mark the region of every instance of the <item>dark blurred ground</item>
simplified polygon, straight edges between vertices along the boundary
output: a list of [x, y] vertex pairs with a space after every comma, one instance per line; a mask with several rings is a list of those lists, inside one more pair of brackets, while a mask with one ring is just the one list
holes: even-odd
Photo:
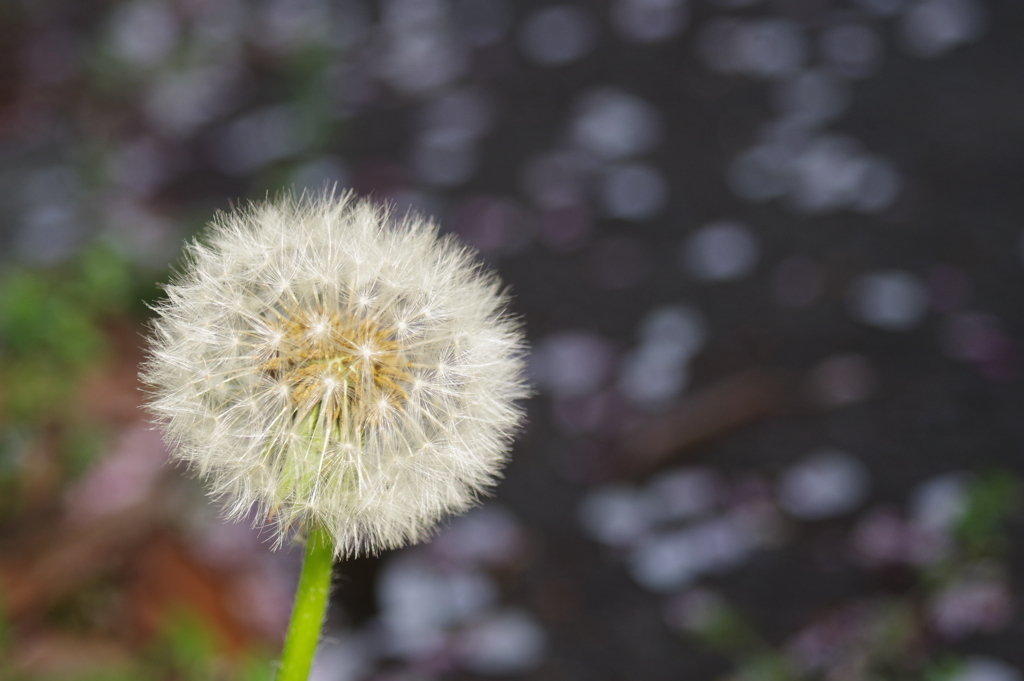
[[315, 679], [767, 679], [1011, 681], [1022, 678], [1021, 529], [1017, 512], [1024, 410], [1021, 376], [1024, 147], [1024, 6], [1016, 0], [630, 0], [559, 4], [503, 0], [146, 0], [82, 3], [59, 0], [10, 0], [0, 5], [0, 551], [0, 679], [269, 679], [298, 571], [295, 550], [271, 553], [265, 535], [222, 521], [195, 481], [166, 462], [165, 448], [144, 421], [136, 378], [144, 320], [184, 240], [216, 211], [289, 188], [344, 187], [436, 216], [503, 272], [533, 343], [531, 417], [495, 499], [451, 525], [428, 545], [339, 566], [337, 593]]

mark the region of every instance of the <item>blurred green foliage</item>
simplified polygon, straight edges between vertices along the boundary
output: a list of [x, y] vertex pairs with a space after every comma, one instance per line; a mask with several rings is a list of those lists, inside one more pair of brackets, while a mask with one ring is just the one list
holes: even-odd
[[[240, 659], [226, 660], [218, 654], [215, 634], [200, 617], [188, 611], [182, 610], [169, 618], [160, 638], [151, 645], [149, 653], [145, 658], [149, 674], [156, 674], [159, 669], [164, 677], [192, 681], [272, 681], [273, 675], [272, 657], [251, 653]], [[147, 675], [139, 678], [154, 678]]]
[[1018, 479], [1007, 471], [993, 470], [981, 474], [968, 488], [966, 508], [953, 527], [953, 535], [963, 546], [969, 558], [1000, 555], [1008, 548], [1005, 523], [1020, 510], [1020, 489]]
[[729, 654], [747, 654], [753, 651], [759, 651], [765, 645], [757, 634], [738, 610], [722, 601], [710, 607], [700, 623], [693, 630], [695, 634], [705, 645]]
[[932, 661], [925, 671], [923, 677], [923, 681], [948, 681], [957, 677], [964, 666], [964, 660], [959, 656], [952, 654], [945, 654]]
[[4, 594], [0, 590], [0, 672], [3, 672], [3, 661], [6, 657], [5, 652], [8, 648], [10, 643], [10, 628], [6, 614], [6, 607], [4, 601]]
[[219, 654], [214, 643], [217, 637], [199, 617], [185, 610], [169, 618], [161, 635], [149, 644], [138, 658], [100, 670], [84, 668], [77, 672], [65, 670], [59, 672], [27, 675], [11, 667], [4, 621], [0, 610], [0, 678], [4, 681], [272, 681], [274, 674], [273, 655], [250, 651], [241, 656], [229, 658]]
[[102, 325], [105, 318], [125, 312], [133, 300], [134, 282], [129, 264], [113, 250], [97, 245], [84, 250], [75, 261], [64, 267], [47, 269], [18, 266], [6, 270], [0, 277], [0, 382], [3, 386], [4, 417], [10, 423], [35, 423], [66, 414], [70, 395], [85, 370], [107, 358], [108, 350]]
[[[931, 565], [913, 567], [915, 583], [900, 596], [882, 595], [840, 604], [834, 612], [842, 614], [833, 635], [833, 664], [851, 665], [860, 671], [857, 677], [872, 681], [946, 681], [959, 678], [968, 659], [940, 647], [926, 615], [928, 604], [946, 589], [976, 574], [1003, 575], [1008, 544], [1008, 525], [1021, 508], [1020, 480], [1009, 471], [991, 470], [975, 476], [967, 485], [963, 507], [949, 531], [950, 547]], [[728, 678], [732, 681], [813, 681], [821, 676], [818, 672], [795, 669], [784, 646], [775, 647], [763, 639], [741, 611], [713, 592], [705, 595], [706, 604], [695, 621], [686, 626], [688, 635], [731, 660], [735, 670]]]
[[773, 651], [766, 652], [747, 658], [739, 665], [733, 681], [794, 681], [800, 678], [792, 669], [784, 655]]
[[0, 273], [0, 518], [19, 506], [19, 480], [28, 454], [46, 434], [52, 435], [66, 476], [71, 479], [84, 472], [100, 453], [108, 436], [107, 427], [81, 418], [74, 397], [85, 376], [111, 358], [107, 324], [136, 311], [140, 278], [122, 254], [97, 242], [81, 250], [71, 262], [51, 267], [9, 266]]

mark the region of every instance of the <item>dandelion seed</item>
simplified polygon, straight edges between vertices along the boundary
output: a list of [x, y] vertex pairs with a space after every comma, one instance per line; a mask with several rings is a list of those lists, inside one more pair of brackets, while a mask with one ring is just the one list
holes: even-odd
[[450, 238], [438, 236], [435, 224], [413, 215], [397, 221], [372, 203], [328, 194], [263, 203], [215, 218], [204, 240], [188, 246], [187, 264], [170, 285], [153, 327], [151, 354], [143, 376], [151, 391], [150, 409], [161, 421], [178, 457], [208, 479], [232, 516], [242, 517], [254, 506], [277, 527], [280, 542], [291, 527], [322, 527], [339, 556], [372, 553], [422, 539], [442, 516], [467, 509], [495, 480], [522, 414], [515, 401], [523, 396], [523, 337], [516, 322], [505, 315], [506, 298], [495, 275], [481, 270], [473, 255]]

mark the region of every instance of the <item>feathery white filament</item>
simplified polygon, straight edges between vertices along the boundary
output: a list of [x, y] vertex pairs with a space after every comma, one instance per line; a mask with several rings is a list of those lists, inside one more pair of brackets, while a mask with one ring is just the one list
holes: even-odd
[[369, 202], [328, 193], [254, 205], [246, 210], [217, 216], [203, 242], [189, 245], [187, 266], [166, 289], [168, 299], [158, 307], [144, 379], [152, 391], [151, 407], [179, 456], [211, 481], [214, 493], [228, 500], [228, 513], [241, 517], [254, 505], [275, 522], [281, 534], [296, 524], [318, 523], [334, 536], [338, 555], [374, 552], [422, 539], [444, 514], [465, 510], [496, 479], [522, 414], [514, 401], [526, 394], [522, 376], [523, 337], [516, 322], [504, 315], [506, 300], [495, 275], [480, 270], [472, 254], [449, 238], [438, 238], [436, 225], [413, 215], [397, 221]]

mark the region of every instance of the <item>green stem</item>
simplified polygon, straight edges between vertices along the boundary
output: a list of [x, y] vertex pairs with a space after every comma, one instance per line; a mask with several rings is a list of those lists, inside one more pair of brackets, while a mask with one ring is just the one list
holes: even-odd
[[333, 547], [331, 539], [320, 527], [314, 526], [309, 530], [305, 555], [293, 611], [282, 654], [281, 665], [275, 681], [307, 681], [319, 640], [326, 609], [333, 567]]

